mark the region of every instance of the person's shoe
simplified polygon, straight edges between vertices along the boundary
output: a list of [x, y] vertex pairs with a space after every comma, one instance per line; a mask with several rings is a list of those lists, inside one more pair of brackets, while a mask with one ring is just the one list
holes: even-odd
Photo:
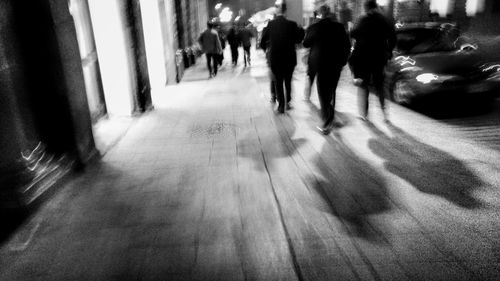
[[271, 97], [270, 102], [272, 103], [276, 103], [276, 97]]
[[332, 129], [332, 127], [331, 126], [323, 127], [317, 126], [317, 129], [320, 130], [318, 131], [324, 135], [329, 135]]
[[277, 111], [277, 113], [282, 114], [285, 112], [285, 108], [282, 106], [278, 106]]
[[285, 108], [286, 110], [290, 110], [293, 109], [293, 108], [290, 103], [287, 103]]
[[353, 84], [356, 86], [361, 86], [363, 84], [363, 80], [359, 78], [355, 78], [354, 80], [353, 78]]
[[368, 122], [369, 121], [367, 116], [360, 116], [358, 117], [361, 121], [365, 122]]

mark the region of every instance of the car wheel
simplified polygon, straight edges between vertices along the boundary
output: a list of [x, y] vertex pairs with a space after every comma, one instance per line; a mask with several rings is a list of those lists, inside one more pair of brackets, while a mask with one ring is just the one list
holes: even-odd
[[390, 89], [390, 97], [393, 102], [400, 104], [409, 104], [411, 101], [411, 97], [413, 96], [413, 92], [409, 85], [408, 81], [406, 79], [402, 78], [398, 78], [393, 81], [392, 86]]

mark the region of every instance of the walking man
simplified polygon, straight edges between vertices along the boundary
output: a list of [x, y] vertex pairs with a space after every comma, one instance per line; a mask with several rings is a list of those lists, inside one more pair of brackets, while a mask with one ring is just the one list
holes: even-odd
[[375, 0], [367, 0], [364, 5], [366, 13], [358, 22], [351, 32], [351, 37], [355, 40], [354, 49], [349, 60], [350, 66], [355, 79], [355, 83], [359, 88], [359, 100], [361, 115], [361, 119], [366, 121], [368, 116], [369, 96], [369, 86], [373, 85], [376, 93], [379, 99], [380, 105], [386, 121], [388, 120], [385, 107], [384, 86], [384, 69], [387, 62], [391, 57], [396, 41], [395, 29], [392, 23], [380, 13], [379, 8]]
[[[269, 47], [269, 59], [271, 70], [275, 79], [276, 94], [278, 102], [278, 113], [284, 113], [286, 109], [291, 109], [290, 103], [291, 101], [291, 85], [294, 69], [297, 63], [296, 52], [296, 45], [302, 41], [304, 36], [304, 30], [298, 26], [296, 22], [289, 20], [285, 18], [286, 8], [286, 2], [277, 6], [277, 13], [276, 18], [270, 21], [267, 27], [263, 32], [260, 46], [265, 52]], [[286, 92], [286, 98], [285, 95], [283, 85], [285, 86]]]
[[222, 52], [221, 43], [217, 32], [214, 28], [213, 23], [209, 22], [207, 24], [207, 28], [199, 37], [198, 41], [202, 49], [206, 56], [208, 71], [209, 69], [209, 79], [217, 75], [218, 65], [218, 60], [219, 56]]
[[329, 134], [334, 125], [334, 111], [336, 90], [342, 69], [347, 62], [350, 51], [350, 41], [346, 32], [342, 24], [335, 21], [331, 14], [329, 5], [321, 5], [318, 11], [320, 20], [312, 25], [307, 29], [303, 44], [305, 48], [310, 48], [310, 52], [308, 61], [309, 75], [316, 75], [317, 91], [321, 109], [322, 124], [317, 128], [325, 135]]
[[239, 53], [238, 48], [240, 44], [240, 42], [237, 29], [235, 24], [234, 22], [228, 32], [227, 39], [230, 46], [232, 61], [233, 66], [236, 66], [238, 61]]
[[244, 65], [246, 68], [247, 64], [250, 66], [250, 56], [251, 40], [253, 36], [252, 32], [251, 31], [248, 26], [244, 26], [240, 29], [239, 33], [239, 37], [244, 51]]

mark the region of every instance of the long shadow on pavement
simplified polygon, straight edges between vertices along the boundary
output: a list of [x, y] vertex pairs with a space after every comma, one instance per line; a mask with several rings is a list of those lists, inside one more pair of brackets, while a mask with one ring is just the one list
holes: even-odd
[[419, 190], [425, 193], [437, 195], [442, 197], [462, 207], [471, 209], [481, 207], [482, 203], [472, 196], [472, 192], [484, 184], [482, 180], [459, 160], [447, 153], [424, 143], [411, 136], [399, 128], [389, 123], [388, 127], [393, 135], [393, 138], [387, 135], [372, 124], [368, 122], [368, 128], [372, 130], [377, 136], [369, 141], [369, 148], [377, 155], [386, 160], [385, 165], [387, 170], [407, 181]]
[[390, 211], [392, 207], [390, 196], [387, 190], [385, 181], [379, 173], [371, 166], [355, 154], [343, 141], [341, 135], [337, 133], [335, 139], [329, 139], [323, 146], [320, 153], [316, 158], [314, 162], [321, 177], [316, 178], [315, 188], [324, 200], [330, 207], [330, 211], [337, 217], [342, 220], [347, 229], [348, 234], [374, 241], [380, 238], [376, 230], [384, 229], [385, 225], [375, 225], [375, 222], [370, 219], [370, 216]]

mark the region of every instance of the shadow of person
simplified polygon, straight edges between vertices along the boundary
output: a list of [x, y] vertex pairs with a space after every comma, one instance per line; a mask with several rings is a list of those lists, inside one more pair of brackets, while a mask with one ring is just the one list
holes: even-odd
[[336, 133], [336, 140], [330, 139], [324, 144], [320, 152], [314, 161], [320, 176], [316, 178], [315, 189], [328, 206], [333, 215], [342, 220], [348, 234], [353, 235], [369, 240], [379, 240], [380, 236], [377, 232], [383, 230], [386, 226], [379, 222], [378, 224], [369, 217], [389, 211], [392, 208], [385, 181], [375, 169], [356, 155], [344, 142], [340, 134]]
[[386, 124], [393, 136], [391, 138], [372, 124], [368, 123], [368, 127], [379, 137], [369, 140], [369, 148], [377, 155], [386, 160], [384, 164], [387, 170], [407, 181], [420, 191], [426, 193], [440, 196], [453, 203], [465, 208], [477, 208], [482, 206], [481, 202], [472, 196], [472, 192], [476, 189], [484, 185], [483, 181], [469, 169], [459, 160], [447, 153], [424, 143], [411, 136], [399, 128], [390, 123]]
[[255, 169], [261, 171], [266, 168], [270, 168], [273, 164], [274, 160], [278, 158], [285, 158], [294, 155], [299, 147], [300, 147], [306, 142], [306, 138], [295, 138], [296, 124], [288, 115], [284, 114], [278, 115], [271, 113], [261, 115], [250, 119], [250, 123], [240, 127], [237, 145], [238, 147], [238, 155], [244, 157], [252, 159], [254, 163]]

